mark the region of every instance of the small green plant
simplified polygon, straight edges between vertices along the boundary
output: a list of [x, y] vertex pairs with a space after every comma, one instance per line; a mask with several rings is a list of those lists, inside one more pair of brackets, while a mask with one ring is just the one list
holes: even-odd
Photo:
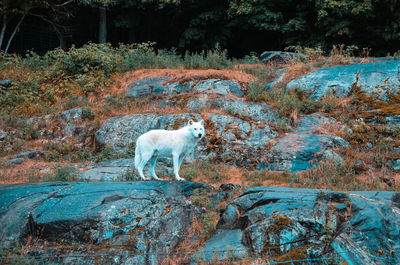
[[51, 174], [46, 176], [41, 180], [45, 182], [50, 182], [54, 181], [59, 182], [59, 181], [63, 182], [68, 181], [77, 181], [78, 179], [78, 177], [75, 171], [75, 169], [68, 165], [65, 166], [61, 165], [57, 165], [55, 169], [55, 170], [54, 174]]

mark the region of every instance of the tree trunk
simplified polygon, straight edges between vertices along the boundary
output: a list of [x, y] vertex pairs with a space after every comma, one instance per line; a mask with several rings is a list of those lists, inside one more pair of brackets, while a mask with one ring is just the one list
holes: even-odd
[[7, 16], [5, 13], [3, 16], [3, 21], [2, 28], [0, 34], [0, 51], [2, 46], [2, 45], [6, 29], [7, 25]]
[[99, 38], [98, 40], [100, 44], [102, 43], [106, 43], [107, 39], [107, 25], [106, 8], [104, 7], [99, 7]]
[[20, 26], [26, 14], [24, 14], [19, 21], [14, 30], [8, 41], [7, 45], [4, 52], [6, 53], [4, 54], [7, 54], [9, 47], [11, 43], [11, 42]]

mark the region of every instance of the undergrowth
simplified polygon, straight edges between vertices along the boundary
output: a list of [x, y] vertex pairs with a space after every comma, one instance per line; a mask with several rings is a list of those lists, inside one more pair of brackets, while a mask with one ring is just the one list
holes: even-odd
[[49, 113], [53, 111], [51, 107], [62, 104], [67, 98], [77, 98], [81, 96], [85, 97], [103, 92], [112, 85], [112, 75], [138, 69], [157, 68], [208, 69], [233, 69], [234, 63], [228, 56], [227, 52], [216, 45], [215, 49], [192, 54], [187, 52], [182, 56], [174, 50], [160, 50], [156, 51], [153, 47], [155, 43], [144, 43], [128, 45], [121, 44], [117, 47], [113, 47], [109, 44], [98, 44], [88, 43], [80, 48], [72, 47], [68, 50], [56, 49], [48, 52], [44, 55], [40, 56], [33, 52], [29, 52], [24, 56], [0, 54], [0, 79], [12, 79], [11, 86], [6, 88], [0, 87], [0, 105], [4, 111], [27, 114], [31, 115], [37, 113]]

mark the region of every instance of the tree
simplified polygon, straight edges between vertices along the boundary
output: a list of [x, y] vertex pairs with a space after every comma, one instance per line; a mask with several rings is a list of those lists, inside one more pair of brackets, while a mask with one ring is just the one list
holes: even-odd
[[[3, 0], [0, 3], [0, 14], [2, 18], [2, 25], [0, 35], [0, 49], [1, 49], [9, 23], [15, 18], [19, 18], [18, 19], [10, 36], [5, 47], [4, 52], [7, 53], [11, 43], [16, 33], [24, 20], [26, 16], [36, 16], [52, 26], [60, 40], [60, 45], [62, 42], [62, 35], [59, 28], [64, 27], [56, 22], [62, 16], [69, 16], [70, 14], [66, 7], [70, 3], [75, 0], [14, 0]], [[47, 13], [51, 11], [53, 17], [49, 17]]]
[[99, 43], [103, 43], [107, 42], [107, 8], [116, 4], [118, 0], [78, 0], [80, 4], [87, 5], [97, 8], [99, 12], [98, 29], [98, 41]]

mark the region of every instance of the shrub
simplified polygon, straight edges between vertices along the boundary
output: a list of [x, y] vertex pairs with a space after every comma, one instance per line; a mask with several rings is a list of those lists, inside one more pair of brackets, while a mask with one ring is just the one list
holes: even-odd
[[45, 176], [42, 180], [46, 182], [57, 181], [65, 182], [66, 181], [74, 181], [78, 180], [78, 178], [76, 174], [75, 169], [68, 165], [67, 166], [57, 165], [55, 169], [55, 173], [51, 175]]

